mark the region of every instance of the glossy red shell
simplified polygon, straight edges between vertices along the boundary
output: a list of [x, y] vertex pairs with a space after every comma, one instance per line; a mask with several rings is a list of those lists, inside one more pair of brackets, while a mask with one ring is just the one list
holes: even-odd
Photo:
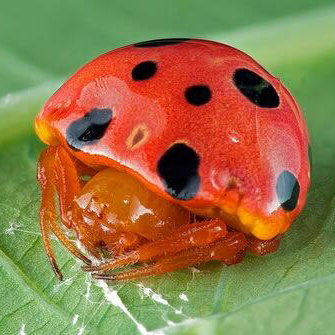
[[[267, 239], [285, 231], [304, 206], [310, 181], [310, 168], [308, 156], [308, 135], [304, 118], [295, 101], [279, 80], [271, 75], [249, 56], [227, 45], [203, 40], [190, 40], [164, 46], [143, 48], [128, 46], [103, 54], [80, 69], [48, 100], [37, 119], [47, 123], [59, 141], [75, 156], [86, 164], [92, 166], [112, 166], [129, 172], [136, 176], [150, 188], [164, 197], [202, 214], [212, 215], [219, 209], [230, 216], [244, 221], [241, 229], [258, 237]], [[185, 143], [197, 153], [200, 159], [199, 170], [200, 186], [196, 195], [191, 200], [177, 200], [166, 193], [164, 184], [157, 173], [157, 162], [173, 143]], [[110, 108], [113, 112], [113, 118], [104, 136], [94, 144], [86, 146], [79, 150], [72, 150], [66, 143], [66, 132], [71, 123], [81, 118], [93, 108]], [[279, 97], [279, 106], [275, 108], [259, 107], [238, 90], [233, 79], [236, 69], [247, 69], [253, 71], [272, 85]], [[285, 211], [280, 205], [276, 191], [277, 177], [284, 171], [290, 171], [298, 181], [300, 189], [298, 201], [293, 210]], [[191, 105], [185, 98], [185, 89], [194, 85], [206, 85], [211, 88], [212, 96], [209, 102], [200, 106]], [[131, 74], [134, 67], [142, 61], [154, 61], [157, 65], [157, 73], [148, 80], [134, 81]], [[275, 227], [267, 233], [258, 232], [256, 228], [258, 220]], [[137, 130], [141, 128], [142, 138], [138, 145], [133, 145]], [[254, 222], [252, 228], [249, 223], [251, 218]]]

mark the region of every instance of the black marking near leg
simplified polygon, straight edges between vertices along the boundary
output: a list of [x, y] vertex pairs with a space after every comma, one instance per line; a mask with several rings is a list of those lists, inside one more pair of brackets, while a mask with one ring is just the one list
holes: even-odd
[[295, 209], [298, 201], [300, 190], [300, 186], [298, 181], [296, 177], [289, 171], [285, 170], [278, 176], [276, 186], [276, 190], [277, 196], [282, 208], [287, 211], [291, 211]]
[[158, 47], [176, 44], [178, 44], [190, 40], [187, 38], [171, 38], [167, 39], [159, 39], [146, 41], [133, 44], [134, 47], [143, 48], [154, 47]]
[[248, 100], [252, 102], [256, 105], [260, 107], [270, 108], [274, 108], [278, 107], [280, 102], [279, 97], [275, 89], [271, 84], [254, 72], [247, 69], [239, 69], [235, 71], [233, 81], [234, 79], [234, 83], [238, 89]]
[[198, 154], [190, 147], [183, 143], [176, 143], [165, 152], [158, 162], [157, 167], [157, 171], [164, 184], [166, 192], [175, 198], [182, 200], [189, 200], [193, 198], [199, 190], [200, 184], [200, 178], [198, 174], [198, 169], [200, 161]]
[[72, 149], [79, 150], [84, 146], [93, 144], [103, 137], [113, 116], [112, 110], [107, 108], [103, 109], [94, 108], [82, 118], [71, 123], [66, 132], [66, 136], [68, 144]]
[[153, 76], [154, 76], [157, 70], [157, 66], [155, 62], [151, 61], [143, 61], [135, 66], [132, 71], [132, 77], [134, 81], [141, 81], [149, 79]]

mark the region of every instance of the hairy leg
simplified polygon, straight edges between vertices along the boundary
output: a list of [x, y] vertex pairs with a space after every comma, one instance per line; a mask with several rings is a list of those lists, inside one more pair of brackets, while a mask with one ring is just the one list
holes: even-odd
[[210, 220], [206, 220], [180, 227], [165, 238], [144, 244], [137, 249], [127, 254], [121, 256], [109, 262], [96, 266], [85, 266], [84, 271], [105, 271], [114, 269], [139, 262], [151, 261], [171, 255], [187, 249], [206, 245], [216, 240], [226, 236], [228, 232], [225, 223], [219, 219], [212, 219]]
[[112, 280], [120, 281], [161, 274], [212, 260], [226, 261], [246, 248], [247, 241], [243, 233], [237, 232], [230, 232], [227, 236], [202, 247], [198, 247], [182, 251], [178, 254], [158, 259], [155, 263], [126, 272], [122, 272], [110, 275], [106, 274], [93, 274], [93, 277], [97, 279]]
[[276, 252], [280, 244], [283, 235], [279, 235], [270, 240], [260, 240], [254, 237], [248, 237], [248, 245], [247, 250], [254, 254], [258, 256], [262, 256], [271, 253]]
[[75, 256], [87, 264], [91, 263], [89, 259], [81, 253], [77, 247], [69, 240], [57, 223], [57, 217], [55, 203], [55, 191], [57, 191], [59, 198], [60, 208], [62, 223], [68, 227], [71, 227], [70, 222], [71, 218], [70, 204], [74, 197], [80, 189], [80, 182], [73, 162], [63, 147], [48, 147], [41, 153], [38, 164], [37, 177], [40, 185], [42, 198], [40, 212], [40, 223], [44, 247], [51, 265], [57, 277], [61, 280], [62, 276], [59, 268], [56, 263], [52, 249], [50, 234], [53, 233], [68, 250]]

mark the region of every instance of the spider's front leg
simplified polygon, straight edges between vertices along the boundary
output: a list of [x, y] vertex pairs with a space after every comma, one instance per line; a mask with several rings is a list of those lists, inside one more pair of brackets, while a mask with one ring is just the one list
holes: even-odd
[[38, 163], [37, 176], [40, 186], [42, 199], [40, 210], [40, 224], [44, 248], [55, 275], [62, 281], [62, 274], [56, 262], [52, 248], [50, 234], [53, 233], [58, 239], [73, 255], [81, 260], [88, 265], [92, 263], [69, 239], [57, 223], [57, 216], [55, 200], [55, 195], [57, 192], [59, 201], [61, 217], [61, 222], [68, 228], [72, 228], [72, 220], [73, 220], [71, 208], [74, 199], [81, 189], [81, 184], [77, 169], [74, 161], [63, 147], [59, 146], [50, 146], [41, 153]]

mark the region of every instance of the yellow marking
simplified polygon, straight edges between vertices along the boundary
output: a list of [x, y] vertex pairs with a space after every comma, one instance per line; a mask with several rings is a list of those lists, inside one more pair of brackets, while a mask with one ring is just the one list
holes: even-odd
[[240, 207], [237, 212], [238, 217], [240, 222], [240, 229], [245, 232], [250, 233], [259, 239], [264, 240], [268, 240], [287, 230], [291, 222], [289, 222], [282, 217], [277, 218], [275, 217], [266, 218], [262, 218], [249, 212], [244, 209]]
[[40, 119], [37, 119], [35, 122], [35, 130], [40, 139], [45, 143], [49, 145], [57, 145], [59, 144], [59, 140], [57, 138], [54, 133], [54, 131], [50, 125], [45, 121]]
[[238, 208], [226, 204], [219, 207], [214, 206], [212, 207], [199, 208], [185, 207], [197, 215], [208, 217], [219, 217], [223, 219], [229, 227], [230, 227], [247, 234], [252, 235], [261, 240], [269, 240], [280, 234], [284, 233], [289, 227], [291, 223], [291, 219], [287, 216], [278, 216], [274, 215], [267, 218], [253, 213], [240, 206]]

